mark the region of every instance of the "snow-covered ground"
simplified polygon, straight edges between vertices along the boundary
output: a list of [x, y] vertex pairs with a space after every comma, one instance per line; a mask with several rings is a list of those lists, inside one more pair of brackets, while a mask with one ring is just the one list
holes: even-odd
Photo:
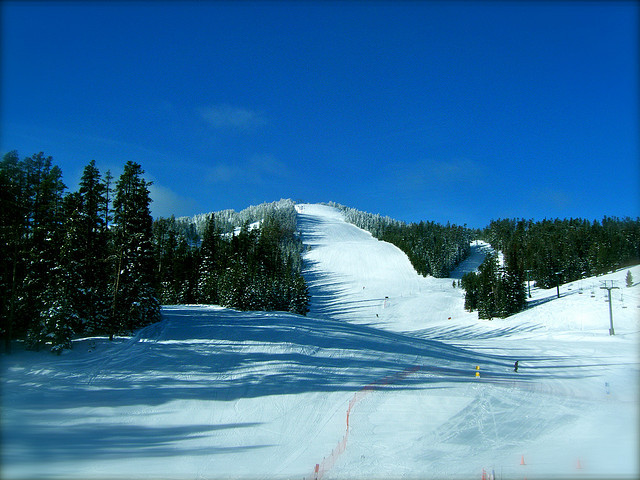
[[[337, 210], [321, 205], [298, 205], [300, 229], [307, 247], [305, 272], [313, 297], [309, 316], [264, 312], [244, 313], [212, 306], [163, 307], [163, 321], [139, 331], [133, 338], [80, 338], [64, 356], [20, 351], [2, 358], [2, 478], [382, 478], [482, 478], [482, 473], [504, 479], [638, 477], [638, 394], [640, 311], [640, 267], [633, 267], [634, 287], [625, 287], [626, 270], [561, 286], [560, 292], [532, 288], [532, 308], [510, 318], [482, 321], [463, 309], [463, 290], [452, 287], [452, 280], [418, 277], [402, 251], [345, 222]], [[455, 280], [479, 265], [488, 245], [474, 244], [471, 257], [451, 275]], [[612, 290], [615, 336], [609, 336], [609, 306], [599, 285], [604, 280], [616, 280], [620, 290]], [[513, 372], [514, 361], [519, 359], [519, 372]]]

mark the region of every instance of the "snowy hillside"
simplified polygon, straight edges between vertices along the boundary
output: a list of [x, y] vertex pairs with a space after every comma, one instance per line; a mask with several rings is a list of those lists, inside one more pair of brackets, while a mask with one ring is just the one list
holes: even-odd
[[[282, 313], [240, 312], [217, 307], [189, 306], [163, 307], [163, 321], [112, 343], [102, 337], [76, 340], [73, 350], [58, 358], [46, 353], [20, 352], [2, 358], [2, 478], [309, 478], [482, 478], [483, 472], [498, 478], [597, 478], [615, 476], [634, 479], [638, 473], [638, 344], [640, 324], [640, 267], [630, 268], [636, 283], [629, 289], [624, 284], [626, 270], [561, 286], [559, 299], [554, 290], [532, 289], [531, 308], [513, 317], [484, 322], [463, 309], [464, 291], [452, 287], [452, 279], [421, 278], [400, 250], [345, 222], [337, 210], [321, 205], [298, 205], [299, 225], [305, 245], [305, 273], [313, 298], [308, 317]], [[451, 274], [454, 280], [478, 266], [488, 245], [475, 244], [470, 258]], [[609, 335], [609, 308], [600, 281], [617, 280], [613, 296], [614, 336]]]

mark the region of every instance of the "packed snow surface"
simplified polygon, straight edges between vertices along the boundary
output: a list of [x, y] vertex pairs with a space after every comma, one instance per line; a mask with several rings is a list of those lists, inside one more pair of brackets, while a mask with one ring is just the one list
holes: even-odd
[[[451, 283], [479, 265], [490, 246], [477, 241], [470, 256], [449, 279], [420, 278], [402, 251], [345, 222], [339, 211], [322, 205], [298, 205], [300, 231], [305, 245], [305, 273], [313, 299], [308, 317], [284, 313], [239, 312], [214, 306], [164, 306], [162, 322], [111, 342], [101, 337], [78, 339], [64, 356], [21, 351], [2, 357], [2, 478], [190, 478], [337, 478], [503, 478], [507, 479], [638, 477], [638, 342], [640, 327], [640, 267], [630, 268], [636, 283], [628, 289], [623, 282], [628, 269], [563, 285], [559, 291], [533, 288], [529, 309], [510, 318], [484, 321], [463, 309], [464, 292]], [[601, 280], [618, 281], [612, 297], [615, 336], [609, 335], [609, 305]]]

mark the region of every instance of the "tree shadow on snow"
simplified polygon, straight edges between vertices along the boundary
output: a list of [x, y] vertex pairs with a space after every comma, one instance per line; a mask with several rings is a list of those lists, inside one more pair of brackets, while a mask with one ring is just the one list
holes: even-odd
[[[164, 309], [164, 320], [142, 330], [130, 340], [105, 351], [83, 354], [76, 358], [41, 356], [48, 365], [37, 364], [12, 379], [7, 398], [16, 397], [20, 402], [11, 402], [23, 409], [37, 408], [45, 404], [50, 408], [64, 408], [139, 405], [156, 405], [175, 400], [212, 400], [227, 401], [271, 395], [319, 392], [353, 391], [381, 378], [416, 367], [448, 368], [452, 377], [460, 370], [465, 378], [478, 364], [497, 371], [510, 372], [514, 358], [475, 351], [430, 338], [421, 338], [348, 323], [281, 313], [254, 312], [247, 314], [230, 310], [187, 307]], [[426, 377], [412, 386], [435, 381]], [[532, 359], [528, 363], [548, 361], [547, 357]], [[403, 381], [394, 388], [409, 387], [408, 381]]]
[[[435, 340], [385, 331], [366, 326], [283, 313], [253, 312], [249, 314], [220, 308], [171, 307], [163, 309], [163, 321], [141, 330], [133, 338], [116, 345], [102, 345], [95, 351], [72, 352], [64, 357], [40, 356], [31, 364], [13, 365], [3, 380], [3, 454], [28, 461], [31, 454], [38, 459], [78, 459], [93, 455], [102, 458], [131, 458], [135, 456], [204, 455], [230, 452], [216, 445], [178, 450], [172, 445], [182, 440], [214, 435], [216, 430], [248, 427], [256, 424], [198, 425], [167, 427], [95, 423], [98, 408], [132, 407], [136, 412], [179, 400], [221, 401], [315, 392], [354, 392], [366, 387], [380, 389], [411, 389], [444, 388], [453, 383], [476, 382], [475, 365], [482, 365], [482, 382], [530, 381], [544, 377], [564, 378], [567, 374], [541, 369], [524, 376], [511, 371], [514, 359], [493, 354], [481, 353]], [[550, 361], [539, 357], [527, 359], [528, 366]], [[233, 447], [242, 450], [269, 447], [265, 444]]]
[[171, 457], [187, 455], [205, 455], [234, 453], [262, 448], [266, 448], [271, 445], [227, 446], [216, 446], [212, 445], [193, 447], [176, 446], [176, 443], [185, 439], [196, 440], [208, 437], [213, 432], [225, 429], [247, 428], [259, 425], [259, 423], [246, 423], [219, 425], [196, 425], [155, 427], [142, 425], [92, 423], [75, 424], [66, 428], [45, 424], [33, 425], [28, 428], [17, 430], [12, 434], [11, 442], [5, 442], [5, 456], [19, 455], [22, 462], [29, 461], [41, 463], [48, 463], [57, 461], [127, 459], [146, 457]]

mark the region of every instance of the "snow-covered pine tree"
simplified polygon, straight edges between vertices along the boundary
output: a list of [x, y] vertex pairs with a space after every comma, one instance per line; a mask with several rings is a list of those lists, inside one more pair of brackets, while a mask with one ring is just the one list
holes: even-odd
[[109, 232], [106, 226], [110, 216], [108, 201], [108, 185], [103, 182], [93, 159], [84, 169], [80, 182], [79, 194], [80, 200], [80, 231], [81, 235], [77, 244], [78, 255], [81, 260], [80, 265], [80, 283], [83, 295], [77, 309], [86, 330], [91, 333], [105, 331], [109, 313], [109, 280], [110, 276], [109, 249]]
[[50, 283], [57, 281], [52, 273], [58, 269], [60, 264], [60, 250], [62, 238], [62, 216], [63, 194], [66, 187], [62, 181], [62, 173], [59, 167], [52, 164], [52, 157], [47, 157], [41, 152], [25, 160], [27, 179], [27, 190], [29, 235], [27, 245], [27, 257], [24, 298], [23, 313], [27, 328], [27, 344], [37, 349], [45, 340], [42, 336], [44, 319], [41, 314], [48, 308], [46, 292], [50, 292], [53, 287]]
[[177, 259], [177, 247], [178, 245], [176, 232], [171, 228], [167, 233], [165, 248], [160, 257], [160, 264], [158, 270], [163, 281], [162, 294], [165, 298], [161, 300], [162, 304], [178, 304], [178, 296], [179, 284], [176, 275], [176, 266], [179, 261], [186, 261], [186, 259]]
[[504, 318], [519, 312], [525, 307], [526, 303], [525, 274], [522, 256], [523, 249], [520, 237], [513, 237], [505, 247], [504, 252], [504, 266], [498, 270], [496, 297], [496, 310], [497, 316]]
[[161, 218], [154, 220], [152, 227], [154, 242], [154, 248], [157, 256], [158, 268], [158, 281], [159, 289], [158, 293], [161, 304], [173, 304], [177, 303], [177, 293], [175, 285], [174, 272], [175, 257], [177, 246], [176, 234], [173, 226], [175, 222], [173, 215], [170, 219]]
[[71, 348], [71, 338], [74, 333], [73, 325], [78, 323], [78, 315], [71, 302], [65, 279], [56, 275], [56, 279], [52, 281], [42, 296], [44, 308], [40, 312], [38, 320], [31, 329], [27, 344], [32, 348], [38, 349], [44, 344], [51, 344], [51, 352], [61, 355], [62, 350]]
[[498, 294], [498, 259], [496, 254], [489, 254], [478, 268], [478, 280], [479, 284], [478, 293], [478, 300], [477, 305], [479, 318], [484, 319], [490, 319], [496, 316], [496, 312], [497, 308], [496, 301]]
[[465, 297], [464, 308], [469, 311], [473, 311], [478, 308], [479, 286], [479, 277], [477, 273], [473, 272], [468, 272], [462, 277], [461, 281], [461, 285], [465, 292]]
[[183, 236], [179, 236], [177, 242], [176, 253], [174, 259], [174, 286], [176, 293], [176, 301], [178, 304], [193, 303], [197, 303], [197, 298], [196, 294], [197, 290], [198, 266], [200, 261], [200, 254], [199, 249], [191, 244], [192, 240]]
[[301, 274], [296, 274], [293, 279], [292, 291], [292, 295], [289, 302], [288, 311], [299, 314], [304, 315], [309, 311], [309, 292], [305, 281]]
[[129, 331], [160, 320], [160, 312], [155, 285], [156, 260], [154, 255], [152, 241], [152, 218], [150, 212], [149, 183], [142, 178], [144, 172], [139, 164], [130, 161], [124, 166], [124, 171], [117, 182], [114, 203], [114, 220], [115, 224], [114, 241], [117, 265], [113, 289], [112, 318], [110, 328], [110, 339], [116, 333], [123, 330]]
[[4, 346], [7, 353], [11, 353], [11, 341], [14, 336], [16, 323], [21, 323], [19, 313], [20, 299], [24, 298], [23, 289], [23, 280], [25, 272], [28, 234], [28, 205], [26, 193], [26, 179], [24, 163], [19, 160], [18, 151], [12, 151], [5, 154], [0, 164], [0, 334], [4, 339]]
[[[54, 290], [56, 294], [65, 296], [64, 302], [65, 306], [71, 308], [74, 312], [73, 321], [69, 325], [72, 330], [77, 333], [84, 332], [88, 317], [89, 301], [87, 297], [88, 286], [85, 278], [87, 255], [95, 255], [93, 251], [88, 253], [85, 247], [86, 234], [82, 209], [82, 198], [79, 193], [75, 192], [66, 196], [64, 200], [64, 220], [62, 228], [62, 239], [60, 253], [60, 266], [57, 270], [59, 287]], [[48, 304], [53, 299], [53, 295], [49, 295]]]
[[200, 251], [200, 255], [201, 261], [199, 270], [198, 287], [198, 302], [204, 304], [214, 304], [219, 303], [218, 286], [219, 280], [220, 266], [219, 259], [223, 249], [220, 233], [216, 227], [216, 222], [214, 214], [211, 214], [207, 221], [202, 240]]

